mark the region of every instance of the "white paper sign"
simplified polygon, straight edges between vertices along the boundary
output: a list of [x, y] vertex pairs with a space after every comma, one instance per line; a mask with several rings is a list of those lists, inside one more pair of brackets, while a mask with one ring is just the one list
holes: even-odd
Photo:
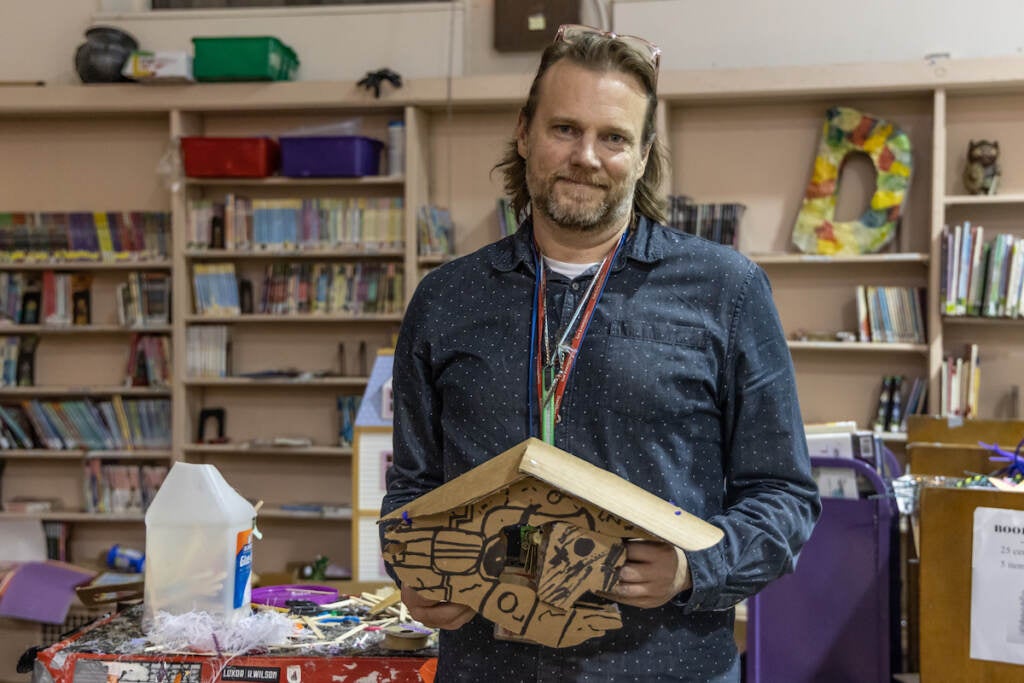
[[1024, 665], [1024, 511], [979, 507], [974, 512], [973, 535], [970, 652], [970, 658]]

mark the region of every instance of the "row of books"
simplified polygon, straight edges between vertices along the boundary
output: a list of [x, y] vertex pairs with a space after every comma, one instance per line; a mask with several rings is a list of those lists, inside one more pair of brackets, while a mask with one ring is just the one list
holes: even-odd
[[985, 242], [984, 227], [966, 222], [953, 227], [945, 226], [941, 240], [942, 265], [940, 273], [941, 312], [949, 316], [973, 316], [1018, 318], [1024, 316], [1024, 238], [1010, 234], [997, 234], [991, 241]]
[[[21, 324], [63, 326], [92, 324], [92, 275], [85, 273], [68, 273], [47, 270], [40, 272], [0, 272], [0, 320]], [[145, 327], [151, 325], [170, 324], [170, 277], [167, 273], [134, 271], [129, 273], [125, 282], [118, 284], [115, 290], [118, 323], [127, 327]]]
[[20, 324], [85, 325], [91, 322], [91, 293], [92, 276], [84, 273], [73, 274], [47, 270], [40, 272], [0, 272], [0, 317]]
[[398, 197], [382, 198], [370, 197], [297, 199], [254, 199], [228, 194], [223, 202], [202, 199], [191, 201], [188, 212], [186, 244], [189, 249], [222, 249], [242, 251], [261, 250], [326, 249], [357, 245], [381, 247], [385, 246], [400, 247], [404, 242], [403, 218], [404, 210], [403, 199]]
[[230, 337], [230, 328], [225, 325], [197, 325], [186, 328], [186, 368], [187, 376], [192, 378], [215, 377], [225, 377], [230, 375], [230, 355], [229, 351]]
[[981, 362], [978, 344], [967, 344], [963, 356], [949, 355], [945, 356], [939, 371], [940, 383], [940, 416], [960, 416], [966, 418], [975, 418], [979, 416], [979, 404], [981, 377]]
[[239, 283], [233, 263], [203, 263], [193, 265], [194, 304], [197, 314], [211, 316], [231, 316], [253, 312], [265, 314], [350, 313], [354, 315], [377, 313], [401, 313], [404, 306], [404, 276], [400, 263], [296, 263], [268, 264], [263, 278], [258, 307], [254, 310], [250, 284], [245, 278]]
[[123, 261], [165, 259], [170, 255], [171, 214], [164, 212], [127, 211], [123, 212], [70, 212], [0, 213], [0, 259], [13, 262], [57, 261]]
[[170, 401], [166, 399], [132, 399], [114, 395], [110, 399], [96, 400], [90, 398], [46, 401], [36, 400], [0, 404], [0, 449], [103, 450], [163, 449], [170, 448]]
[[682, 195], [669, 195], [668, 200], [668, 225], [683, 232], [695, 235], [722, 244], [737, 247], [739, 224], [745, 211], [745, 205], [737, 203], [695, 203], [690, 197]]
[[385, 263], [280, 263], [267, 266], [262, 285], [258, 313], [276, 314], [337, 313], [402, 313], [404, 277], [400, 263]]
[[899, 343], [925, 343], [927, 339], [925, 323], [926, 298], [924, 288], [879, 286], [864, 286], [858, 285], [855, 292], [858, 317], [858, 340], [864, 342]]
[[126, 367], [126, 383], [131, 386], [144, 386], [165, 387], [170, 386], [172, 375], [172, 357], [170, 347], [170, 341], [167, 335], [159, 334], [134, 334], [130, 342], [129, 355]]
[[34, 356], [40, 339], [35, 335], [12, 335], [10, 336], [0, 337], [0, 369], [0, 386], [34, 386]]
[[89, 459], [84, 465], [83, 490], [86, 511], [92, 513], [144, 513], [149, 506], [168, 473], [168, 467], [163, 465], [133, 465], [104, 463], [97, 459]]
[[241, 311], [238, 283], [233, 263], [197, 263], [192, 266], [194, 307], [197, 314], [212, 316], [239, 315]]
[[892, 432], [899, 433], [906, 432], [909, 415], [927, 414], [927, 379], [918, 376], [911, 380], [901, 375], [883, 375], [877, 408], [870, 427], [876, 432]]
[[454, 254], [455, 247], [454, 232], [454, 226], [450, 211], [444, 208], [430, 205], [424, 205], [419, 207], [417, 214], [418, 253], [420, 256], [436, 255], [448, 256]]
[[170, 323], [171, 299], [171, 281], [168, 273], [150, 272], [133, 272], [128, 275], [127, 281], [116, 288], [118, 324], [132, 328], [143, 328], [155, 325], [166, 325]]

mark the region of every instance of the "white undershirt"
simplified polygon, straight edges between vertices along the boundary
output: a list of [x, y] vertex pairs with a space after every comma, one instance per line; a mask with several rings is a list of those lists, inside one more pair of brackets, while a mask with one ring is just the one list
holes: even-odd
[[547, 256], [543, 256], [544, 263], [553, 271], [573, 279], [593, 268], [600, 265], [600, 262], [588, 263], [574, 263], [559, 261], [551, 258]]

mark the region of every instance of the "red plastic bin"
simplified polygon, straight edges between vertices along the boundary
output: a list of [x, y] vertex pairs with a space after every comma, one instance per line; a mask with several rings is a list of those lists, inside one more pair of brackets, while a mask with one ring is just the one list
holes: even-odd
[[185, 176], [193, 177], [265, 177], [273, 174], [279, 167], [280, 154], [278, 144], [274, 139], [263, 137], [183, 137], [181, 141]]

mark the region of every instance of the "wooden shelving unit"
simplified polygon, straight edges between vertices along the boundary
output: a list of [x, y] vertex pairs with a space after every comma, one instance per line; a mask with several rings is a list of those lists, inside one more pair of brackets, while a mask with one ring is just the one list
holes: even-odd
[[[495, 201], [502, 193], [501, 178], [490, 171], [511, 134], [532, 74], [412, 81], [380, 98], [310, 82], [143, 87], [137, 85], [12, 87], [0, 89], [0, 211], [144, 210], [172, 212], [174, 237], [185, 235], [189, 201], [235, 194], [256, 198], [396, 197], [404, 204], [403, 247], [267, 252], [192, 250], [175, 238], [168, 261], [0, 263], [0, 270], [91, 272], [96, 279], [93, 301], [100, 316], [84, 328], [15, 327], [1, 334], [39, 334], [38, 387], [0, 387], [0, 400], [72, 396], [171, 397], [173, 449], [159, 454], [7, 451], [1, 498], [7, 499], [50, 480], [68, 508], [80, 508], [82, 458], [185, 460], [215, 463], [243, 495], [267, 501], [262, 519], [275, 530], [256, 550], [257, 571], [277, 570], [323, 553], [339, 564], [357, 567], [354, 522], [269, 511], [300, 500], [352, 505], [355, 497], [350, 448], [338, 446], [335, 396], [362, 394], [375, 351], [392, 345], [400, 314], [197, 316], [192, 303], [192, 266], [226, 261], [257, 284], [256, 273], [275, 262], [395, 262], [404, 275], [404, 301], [409, 301], [421, 271], [447, 260], [418, 254], [415, 209], [427, 202], [451, 208], [459, 254], [469, 253], [498, 237]], [[943, 355], [972, 340], [983, 345], [982, 417], [1004, 416], [1005, 398], [1021, 374], [1018, 321], [943, 318], [937, 309], [942, 225], [966, 219], [1022, 235], [1020, 209], [1024, 202], [1024, 57], [890, 64], [667, 72], [660, 74], [660, 130], [672, 161], [665, 191], [702, 201], [745, 203], [739, 248], [767, 270], [786, 332], [856, 329], [853, 289], [859, 284], [926, 287], [928, 292], [926, 344], [791, 343], [804, 417], [809, 422], [871, 418], [882, 374], [928, 377], [934, 397]], [[826, 110], [838, 102], [889, 119], [909, 132], [916, 164], [904, 221], [890, 252], [854, 258], [792, 254], [790, 237]], [[185, 179], [170, 190], [154, 170], [172, 140], [184, 135], [270, 135], [354, 117], [362, 118], [363, 134], [385, 140], [387, 123], [398, 118], [406, 124], [406, 170], [400, 175], [347, 179]], [[133, 331], [115, 326], [105, 295], [129, 270], [168, 270], [173, 278], [171, 327]], [[232, 374], [275, 368], [337, 371], [341, 376], [299, 381], [289, 379], [195, 378], [186, 376], [186, 330], [204, 325], [225, 325], [230, 330]], [[136, 331], [170, 333], [174, 372], [170, 389], [122, 387], [128, 336]], [[74, 559], [90, 558], [115, 538], [138, 547], [144, 540], [140, 518], [54, 513], [75, 526]], [[1004, 153], [1002, 193], [991, 197], [965, 196], [959, 180], [968, 139], [997, 138]], [[874, 181], [854, 167], [844, 174], [838, 214], [853, 218]], [[226, 408], [228, 444], [196, 444], [199, 411], [213, 406]], [[314, 445], [306, 449], [247, 447], [246, 442], [282, 435], [309, 437]]]

